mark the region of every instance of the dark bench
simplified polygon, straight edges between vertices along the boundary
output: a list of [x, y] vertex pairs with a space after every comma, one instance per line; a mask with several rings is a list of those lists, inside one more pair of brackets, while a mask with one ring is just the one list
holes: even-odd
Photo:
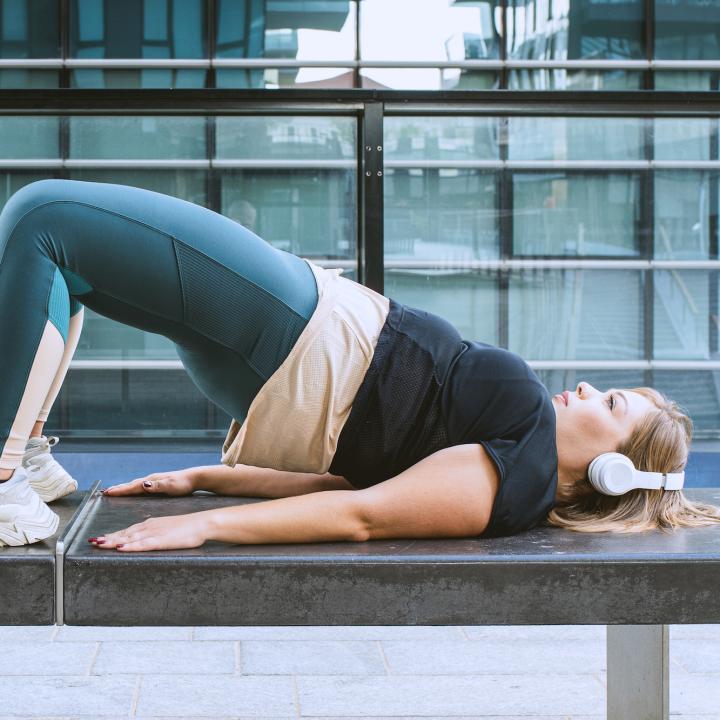
[[[63, 517], [58, 534], [47, 542], [0, 551], [0, 624], [143, 625], [531, 625], [607, 624], [607, 718], [667, 719], [669, 715], [668, 624], [720, 623], [720, 526], [679, 531], [673, 536], [657, 532], [635, 535], [592, 535], [547, 528], [507, 538], [483, 539], [405, 540], [287, 545], [230, 545], [211, 541], [196, 549], [125, 554], [92, 547], [86, 538], [119, 529], [152, 516], [179, 514], [221, 506], [264, 501], [198, 493], [191, 498], [106, 498], [99, 494], [97, 482], [88, 493], [77, 492], [52, 505]], [[689, 498], [720, 504], [720, 489], [686, 489]]]

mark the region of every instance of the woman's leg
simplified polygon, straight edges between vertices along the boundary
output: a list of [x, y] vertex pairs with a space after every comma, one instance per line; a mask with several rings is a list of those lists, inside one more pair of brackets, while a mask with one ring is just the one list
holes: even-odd
[[[230, 219], [189, 202], [146, 190], [119, 185], [62, 180], [44, 180], [25, 186], [10, 199], [0, 217], [0, 468], [11, 469], [19, 465], [18, 448], [11, 435], [25, 392], [33, 393], [37, 416], [18, 425], [23, 446], [34, 423], [48, 406], [43, 402], [55, 392], [55, 370], [64, 363], [63, 344], [57, 342], [62, 332], [49, 321], [51, 294], [56, 291], [58, 274], [65, 280], [70, 302], [78, 300], [102, 315], [147, 331], [161, 334], [174, 341], [191, 377], [206, 395], [235, 417], [243, 418], [256, 392], [282, 362], [307, 323], [318, 301], [313, 272], [301, 258], [274, 248]], [[37, 369], [44, 379], [41, 383], [31, 373], [44, 336], [55, 332], [53, 373], [46, 367]]]

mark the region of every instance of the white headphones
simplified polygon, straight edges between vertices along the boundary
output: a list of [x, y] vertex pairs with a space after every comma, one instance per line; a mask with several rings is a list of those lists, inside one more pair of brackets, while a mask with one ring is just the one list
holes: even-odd
[[633, 489], [654, 489], [677, 490], [682, 489], [684, 484], [684, 472], [674, 473], [663, 473], [649, 472], [636, 470], [632, 462], [627, 456], [613, 452], [608, 452], [600, 455], [591, 462], [588, 471], [588, 475], [591, 483], [597, 491], [605, 495], [616, 496], [621, 495]]

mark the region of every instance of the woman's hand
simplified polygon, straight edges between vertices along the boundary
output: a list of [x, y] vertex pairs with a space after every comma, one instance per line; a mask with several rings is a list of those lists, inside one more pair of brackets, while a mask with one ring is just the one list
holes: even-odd
[[154, 473], [125, 483], [114, 485], [102, 491], [105, 496], [141, 495], [159, 493], [171, 496], [185, 496], [191, 494], [196, 490], [200, 489], [197, 482], [197, 477], [192, 468], [180, 470]]
[[195, 513], [156, 518], [152, 517], [131, 526], [125, 529], [87, 540], [99, 548], [115, 548], [123, 552], [193, 548], [201, 546], [208, 538], [209, 522], [207, 510]]

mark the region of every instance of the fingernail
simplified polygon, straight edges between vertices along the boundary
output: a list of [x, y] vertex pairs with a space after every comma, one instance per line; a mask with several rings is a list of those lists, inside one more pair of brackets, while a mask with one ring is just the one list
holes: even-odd
[[106, 494], [107, 493], [107, 489], [102, 489], [101, 492], [102, 494]]
[[144, 487], [148, 487], [148, 488], [152, 486], [152, 485], [151, 481], [144, 481], [143, 484]]
[[117, 547], [115, 548], [121, 548], [125, 545], [121, 544], [119, 544], [115, 546]]
[[88, 542], [92, 543], [97, 541], [97, 538], [95, 537], [93, 537], [88, 539]]
[[103, 539], [101, 540], [96, 540], [97, 544], [102, 544], [106, 542], [107, 541]]

